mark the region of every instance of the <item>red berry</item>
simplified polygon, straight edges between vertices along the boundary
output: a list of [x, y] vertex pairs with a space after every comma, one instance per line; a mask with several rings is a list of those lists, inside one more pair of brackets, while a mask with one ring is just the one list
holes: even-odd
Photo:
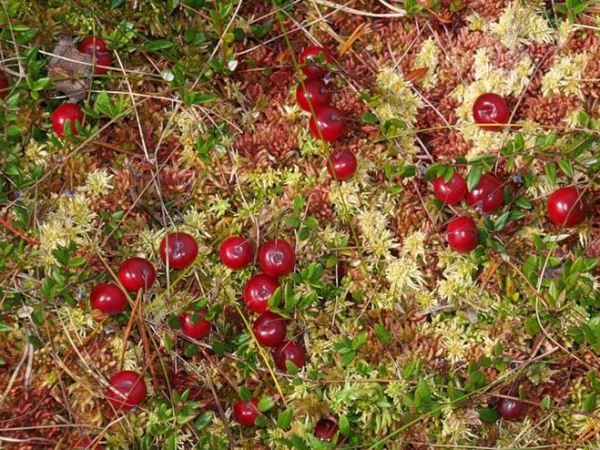
[[327, 169], [331, 176], [341, 181], [345, 180], [353, 176], [357, 168], [357, 160], [353, 152], [349, 150], [338, 150], [331, 153], [330, 158], [327, 162]]
[[306, 351], [303, 346], [293, 341], [288, 341], [280, 344], [275, 350], [273, 354], [274, 361], [278, 369], [286, 373], [287, 371], [286, 361], [292, 361], [297, 368], [300, 368], [304, 366], [306, 361]]
[[525, 405], [522, 401], [514, 399], [503, 398], [500, 403], [498, 407], [498, 413], [506, 420], [512, 421], [517, 420], [523, 416], [525, 412]]
[[337, 432], [338, 430], [338, 425], [333, 421], [329, 419], [323, 418], [317, 422], [313, 435], [318, 439], [322, 441], [331, 441]]
[[156, 278], [156, 273], [154, 268], [148, 260], [138, 257], [133, 257], [125, 260], [121, 265], [118, 272], [118, 277], [120, 282], [127, 291], [132, 292], [138, 292], [140, 289], [147, 290], [152, 286]]
[[196, 313], [190, 314], [186, 313], [180, 314], [179, 320], [181, 328], [184, 334], [189, 337], [198, 340], [206, 337], [211, 333], [212, 323], [203, 318], [206, 313], [206, 310]]
[[253, 333], [257, 340], [262, 346], [269, 347], [275, 347], [284, 341], [287, 329], [286, 319], [279, 315], [270, 311], [266, 311], [256, 319], [253, 325]]
[[487, 213], [494, 211], [503, 204], [504, 198], [503, 190], [500, 182], [490, 174], [483, 174], [477, 186], [472, 191], [467, 193], [466, 201], [468, 205]]
[[81, 123], [84, 117], [84, 114], [82, 110], [78, 105], [71, 103], [65, 103], [58, 106], [53, 112], [51, 116], [51, 120], [53, 128], [56, 134], [61, 137], [64, 135], [65, 129], [65, 124], [69, 123], [70, 130], [72, 135], [77, 135], [78, 133], [75, 125], [75, 121]]
[[265, 274], [274, 278], [284, 276], [293, 271], [296, 260], [295, 251], [287, 241], [280, 239], [276, 239], [267, 241], [260, 246], [258, 252], [258, 263], [262, 270]]
[[586, 218], [587, 206], [575, 187], [564, 187], [555, 191], [548, 197], [547, 204], [548, 215], [551, 221], [556, 225], [560, 227], [571, 227], [580, 223]]
[[258, 399], [253, 397], [250, 402], [246, 403], [241, 400], [237, 401], [234, 407], [233, 414], [234, 419], [239, 423], [244, 426], [250, 427], [254, 425], [257, 418], [259, 414], [258, 407]]
[[9, 85], [8, 80], [5, 75], [4, 72], [0, 71], [0, 99], [6, 98], [8, 94], [8, 89]]
[[128, 303], [126, 295], [123, 292], [115, 283], [100, 283], [93, 288], [90, 295], [90, 304], [92, 308], [100, 310], [103, 314], [117, 314], [123, 311], [127, 307]]
[[92, 55], [95, 53], [102, 53], [107, 51], [106, 44], [104, 40], [100, 38], [92, 36], [90, 36], [83, 39], [80, 43], [78, 48], [80, 52]]
[[444, 179], [444, 177], [439, 177], [435, 179], [433, 188], [435, 196], [441, 201], [446, 204], [451, 205], [458, 203], [464, 199], [467, 193], [467, 185], [463, 177], [455, 173], [448, 183]]
[[219, 251], [221, 260], [223, 264], [231, 269], [236, 270], [246, 267], [252, 260], [253, 256], [253, 248], [252, 244], [242, 237], [234, 236], [226, 239], [222, 242]]
[[110, 379], [110, 387], [107, 392], [106, 396], [108, 400], [115, 409], [124, 409], [128, 410], [142, 403], [146, 397], [147, 391], [146, 385], [141, 375], [134, 371], [125, 370], [117, 373]]
[[309, 128], [311, 133], [315, 138], [322, 139], [326, 141], [334, 141], [340, 138], [343, 134], [345, 130], [345, 126], [342, 114], [337, 108], [326, 105], [316, 110], [316, 111], [311, 117], [309, 124]]
[[161, 242], [159, 250], [162, 261], [172, 269], [184, 269], [192, 264], [195, 260], [198, 254], [199, 249], [196, 240], [189, 234], [182, 232], [174, 232], [166, 235]]
[[280, 285], [277, 280], [261, 273], [252, 277], [245, 285], [243, 293], [243, 298], [246, 305], [249, 310], [258, 313], [264, 313], [268, 308], [268, 301], [275, 291]]
[[326, 65], [333, 64], [333, 59], [330, 53], [324, 48], [316, 46], [307, 46], [301, 53], [299, 57], [299, 63], [301, 66], [303, 72], [307, 78], [322, 78], [330, 72]]
[[[473, 106], [473, 113], [475, 122], [483, 125], [484, 130], [495, 131], [501, 131], [505, 123], [506, 125], [510, 118], [510, 112], [507, 104], [504, 98], [497, 94], [493, 93], [485, 93], [477, 98]], [[489, 124], [502, 124], [500, 125], [487, 125]]]
[[312, 113], [322, 106], [326, 105], [331, 101], [331, 96], [326, 84], [321, 79], [305, 79], [302, 84], [298, 85], [296, 92], [296, 99], [299, 106], [304, 110]]
[[97, 74], [104, 74], [108, 72], [110, 67], [112, 63], [112, 59], [111, 54], [107, 52], [101, 53], [103, 52], [99, 52], [95, 54], [95, 58], [94, 73]]
[[478, 246], [478, 235], [476, 226], [472, 219], [465, 216], [454, 218], [449, 222], [447, 228], [447, 239], [450, 246], [455, 250], [461, 252], [469, 252]]

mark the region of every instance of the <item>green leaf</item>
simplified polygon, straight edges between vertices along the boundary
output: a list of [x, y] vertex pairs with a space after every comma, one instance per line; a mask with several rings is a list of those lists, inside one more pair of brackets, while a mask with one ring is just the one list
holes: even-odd
[[199, 416], [197, 420], [195, 421], [194, 426], [195, 431], [199, 431], [203, 429], [209, 425], [212, 421], [214, 416], [213, 412], [209, 411], [207, 411]]
[[378, 123], [378, 119], [376, 115], [370, 112], [367, 112], [363, 114], [362, 119], [363, 123], [370, 124], [376, 124]]
[[597, 399], [596, 393], [591, 393], [585, 397], [583, 404], [583, 410], [587, 413], [592, 413], [594, 410], [596, 405]]
[[285, 363], [287, 372], [292, 375], [293, 375], [297, 374], [299, 370], [297, 366], [290, 360], [286, 360]]
[[342, 362], [343, 366], [348, 366], [354, 360], [356, 356], [356, 352], [354, 351], [350, 351], [346, 353], [345, 353], [342, 358]]
[[469, 192], [470, 192], [479, 184], [481, 177], [483, 173], [483, 170], [481, 166], [473, 166], [470, 170], [467, 176], [467, 187]]
[[286, 430], [290, 426], [293, 416], [294, 411], [291, 409], [290, 409], [283, 411], [278, 417], [277, 422], [277, 426], [282, 429]]
[[388, 344], [391, 340], [391, 332], [387, 330], [384, 326], [378, 323], [376, 323], [374, 329], [375, 333], [379, 340], [384, 344]]
[[495, 231], [500, 231], [504, 229], [510, 218], [511, 212], [507, 211], [494, 220], [494, 224], [493, 227]]
[[265, 23], [261, 25], [254, 26], [251, 31], [254, 36], [258, 39], [262, 38], [272, 29], [274, 22], [273, 20], [270, 20]]
[[347, 436], [349, 436], [351, 432], [351, 429], [349, 420], [346, 415], [342, 415], [339, 419], [339, 429], [342, 435]]
[[497, 411], [493, 409], [489, 408], [478, 409], [479, 416], [482, 421], [486, 423], [492, 424], [496, 422], [499, 418], [499, 415]]
[[0, 332], [5, 332], [10, 331], [14, 328], [12, 326], [3, 321], [0, 321]]
[[572, 178], [573, 176], [573, 171], [572, 166], [570, 160], [566, 158], [562, 158], [558, 163], [558, 164], [560, 168], [567, 176]]
[[515, 204], [519, 207], [523, 209], [531, 209], [533, 206], [531, 201], [525, 196], [520, 196], [515, 200]]
[[546, 164], [545, 169], [545, 173], [551, 185], [555, 186], [557, 181], [557, 173], [556, 166], [551, 162], [550, 162]]
[[241, 400], [245, 403], [251, 402], [250, 401], [252, 396], [251, 393], [246, 387], [243, 386], [238, 390], [238, 394]]
[[162, 50], [169, 49], [175, 46], [175, 43], [171, 41], [163, 39], [159, 39], [161, 40], [155, 40], [147, 43], [144, 47], [145, 51], [156, 52]]
[[271, 397], [264, 397], [259, 400], [258, 404], [258, 408], [260, 412], [266, 412], [273, 408], [275, 404], [275, 403]]
[[550, 409], [552, 405], [552, 401], [549, 395], [547, 395], [542, 399], [541, 404], [541, 406], [546, 409]]

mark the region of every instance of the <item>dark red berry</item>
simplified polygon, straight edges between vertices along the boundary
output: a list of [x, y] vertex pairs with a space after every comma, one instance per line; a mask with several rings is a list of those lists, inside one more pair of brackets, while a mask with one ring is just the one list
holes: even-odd
[[269, 347], [275, 347], [284, 341], [287, 329], [286, 319], [279, 315], [270, 311], [266, 311], [256, 319], [253, 325], [253, 333], [257, 340], [262, 346]]
[[233, 414], [233, 418], [239, 423], [243, 426], [249, 427], [254, 426], [256, 420], [259, 414], [258, 407], [258, 399], [253, 397], [250, 402], [246, 403], [239, 399], [234, 406]]
[[243, 298], [246, 305], [249, 310], [258, 313], [264, 313], [268, 308], [268, 301], [275, 291], [280, 285], [276, 279], [263, 274], [254, 275], [246, 284], [243, 293]]
[[9, 85], [8, 80], [5, 75], [3, 71], [0, 71], [0, 99], [5, 99], [8, 94], [8, 89]]
[[473, 106], [473, 115], [476, 123], [483, 125], [483, 129], [491, 131], [498, 131], [502, 130], [503, 126], [508, 123], [510, 116], [510, 112], [507, 104], [504, 98], [497, 94], [493, 93], [485, 93], [477, 98]]
[[469, 252], [478, 246], [478, 235], [476, 226], [472, 219], [465, 216], [454, 218], [449, 222], [447, 228], [447, 239], [450, 247], [459, 252]]
[[107, 392], [106, 396], [111, 405], [116, 409], [123, 409], [128, 410], [142, 403], [146, 397], [147, 391], [146, 385], [141, 375], [134, 371], [125, 370], [117, 373], [110, 379], [110, 387]]
[[95, 56], [94, 74], [104, 74], [108, 72], [110, 67], [112, 63], [112, 58], [109, 52], [103, 53], [96, 53]]
[[123, 292], [115, 283], [100, 283], [93, 288], [90, 295], [90, 304], [92, 308], [100, 310], [103, 314], [117, 314], [123, 311], [127, 307], [128, 303], [126, 295]]
[[298, 85], [296, 92], [296, 99], [299, 106], [304, 110], [310, 112], [314, 112], [319, 108], [329, 103], [331, 99], [331, 95], [327, 86], [321, 79], [307, 79]]
[[307, 78], [321, 78], [328, 74], [330, 70], [327, 66], [333, 63], [333, 59], [328, 50], [318, 46], [307, 46], [301, 53], [299, 57], [299, 63], [301, 66], [303, 72]]
[[198, 340], [207, 337], [210, 333], [212, 328], [212, 324], [204, 318], [206, 310], [190, 314], [188, 313], [184, 313], [180, 315], [179, 320], [181, 328], [184, 334], [189, 337]]
[[286, 275], [293, 271], [296, 260], [295, 251], [287, 241], [280, 239], [276, 239], [267, 241], [260, 246], [258, 252], [258, 263], [264, 273], [269, 276], [276, 278]]
[[277, 368], [283, 372], [287, 372], [286, 361], [291, 361], [298, 368], [304, 367], [306, 360], [306, 351], [303, 346], [293, 341], [288, 341], [280, 344], [274, 351], [273, 356]]
[[449, 205], [453, 205], [458, 203], [464, 199], [467, 193], [467, 185], [463, 177], [456, 173], [454, 173], [452, 178], [447, 182], [441, 177], [436, 178], [434, 182], [434, 193], [437, 198], [444, 203]]
[[564, 187], [555, 191], [548, 197], [547, 204], [548, 215], [551, 221], [556, 225], [560, 227], [571, 227], [579, 224], [586, 218], [587, 206], [575, 187]]
[[314, 432], [314, 436], [318, 439], [322, 441], [331, 441], [337, 432], [338, 430], [338, 425], [333, 421], [329, 419], [323, 418], [316, 423]]
[[223, 264], [231, 269], [236, 270], [246, 267], [253, 260], [253, 248], [252, 244], [242, 237], [234, 236], [226, 239], [222, 242], [219, 250], [220, 258]]
[[118, 272], [118, 277], [120, 282], [125, 289], [130, 292], [138, 292], [140, 289], [147, 290], [152, 286], [156, 278], [156, 273], [152, 264], [146, 259], [138, 257], [133, 257], [125, 260], [121, 265]]
[[78, 105], [71, 103], [65, 103], [58, 106], [53, 112], [51, 116], [51, 120], [53, 128], [56, 134], [61, 137], [64, 135], [67, 122], [69, 123], [69, 128], [73, 136], [78, 134], [75, 124], [75, 122], [81, 123], [84, 117], [84, 114], [82, 110]]
[[341, 181], [345, 180], [353, 176], [357, 168], [357, 160], [353, 152], [349, 150], [338, 150], [330, 153], [330, 160], [327, 161], [327, 169], [331, 176]]
[[316, 110], [316, 111], [311, 117], [309, 124], [309, 128], [311, 133], [315, 138], [322, 139], [326, 141], [334, 141], [340, 138], [343, 134], [345, 130], [345, 126], [342, 113], [336, 108], [331, 106], [325, 105]]
[[504, 198], [503, 190], [500, 182], [496, 178], [489, 174], [483, 174], [478, 184], [472, 191], [467, 193], [466, 200], [468, 205], [484, 212], [487, 213], [494, 211], [503, 204]]
[[90, 36], [83, 39], [80, 43], [78, 48], [80, 52], [92, 55], [95, 53], [103, 53], [107, 51], [106, 44], [104, 40], [100, 38], [92, 36]]
[[503, 398], [500, 403], [498, 407], [498, 412], [504, 419], [509, 421], [513, 421], [517, 420], [523, 416], [526, 408], [524, 403], [520, 400], [514, 399]]
[[162, 261], [172, 269], [183, 269], [191, 265], [195, 260], [198, 254], [199, 249], [196, 241], [193, 236], [183, 232], [175, 232], [166, 235], [161, 242], [159, 251]]

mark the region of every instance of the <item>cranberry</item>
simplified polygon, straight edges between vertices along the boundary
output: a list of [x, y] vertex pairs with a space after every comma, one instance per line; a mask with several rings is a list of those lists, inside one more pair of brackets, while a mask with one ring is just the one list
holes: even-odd
[[276, 239], [267, 241], [261, 245], [258, 251], [258, 263], [265, 274], [274, 278], [284, 276], [293, 271], [296, 260], [295, 251], [287, 241], [280, 239]]
[[253, 256], [253, 245], [243, 238], [238, 236], [234, 236], [226, 239], [221, 244], [219, 252], [220, 254], [220, 258], [223, 264], [231, 269], [236, 270], [246, 267], [252, 260]]
[[461, 252], [469, 252], [478, 246], [478, 235], [476, 226], [472, 219], [465, 216], [454, 218], [449, 222], [447, 228], [447, 239], [450, 246], [455, 250]]
[[564, 187], [555, 191], [548, 197], [547, 204], [548, 215], [551, 221], [556, 225], [560, 227], [571, 227], [580, 223], [585, 219], [587, 207], [576, 188], [574, 187]]
[[271, 347], [275, 347], [284, 341], [287, 329], [286, 319], [279, 315], [270, 311], [266, 311], [259, 316], [255, 321], [253, 325], [253, 333], [257, 340], [262, 346]]
[[297, 368], [300, 368], [304, 366], [306, 361], [306, 351], [303, 346], [293, 341], [288, 341], [280, 344], [275, 350], [273, 354], [274, 361], [278, 369], [286, 373], [287, 371], [286, 361], [292, 361]]
[[333, 63], [333, 58], [327, 49], [317, 46], [307, 46], [301, 53], [299, 57], [299, 61], [303, 72], [307, 78], [322, 78], [330, 72], [326, 65]]
[[118, 272], [118, 278], [125, 289], [130, 292], [137, 292], [141, 289], [146, 290], [150, 288], [156, 279], [156, 273], [154, 268], [148, 260], [138, 257], [133, 257], [125, 260], [121, 265]]
[[241, 400], [237, 401], [234, 407], [233, 414], [234, 419], [239, 423], [244, 426], [250, 427], [254, 425], [257, 418], [259, 414], [258, 407], [258, 399], [253, 397], [250, 402], [246, 403]]
[[500, 415], [506, 420], [512, 421], [517, 420], [523, 416], [525, 412], [525, 405], [521, 400], [513, 399], [503, 398], [500, 403], [497, 410]]
[[95, 56], [94, 74], [104, 74], [108, 72], [110, 67], [112, 63], [112, 58], [109, 52], [104, 53], [96, 53]]
[[331, 441], [337, 432], [338, 430], [338, 425], [333, 421], [329, 419], [323, 418], [316, 423], [314, 432], [314, 436], [318, 439], [322, 441]]
[[204, 318], [204, 314], [206, 314], [206, 310], [204, 310], [199, 313], [190, 314], [186, 313], [181, 314], [179, 318], [180, 325], [183, 332], [188, 337], [198, 340], [206, 337], [211, 333], [212, 324]]
[[75, 125], [75, 121], [81, 123], [84, 117], [84, 114], [82, 110], [78, 105], [71, 103], [64, 103], [57, 107], [53, 112], [51, 116], [51, 120], [53, 128], [56, 134], [61, 137], [64, 135], [65, 129], [65, 124], [69, 123], [71, 134], [76, 136], [78, 132]]
[[489, 174], [483, 174], [478, 184], [472, 191], [467, 193], [466, 201], [468, 205], [481, 210], [486, 213], [492, 212], [502, 205], [504, 200], [503, 190], [500, 182], [496, 178]]
[[252, 277], [246, 284], [243, 291], [243, 298], [246, 305], [249, 310], [258, 313], [264, 313], [268, 308], [268, 301], [275, 291], [280, 285], [277, 280], [261, 273]]
[[5, 75], [4, 72], [0, 71], [0, 99], [6, 98], [8, 94], [8, 89], [9, 85], [8, 80]]
[[146, 385], [141, 375], [134, 371], [125, 370], [117, 373], [110, 379], [110, 387], [107, 392], [106, 396], [108, 400], [115, 409], [125, 409], [129, 410], [143, 402], [147, 393]]
[[189, 234], [182, 232], [174, 232], [165, 236], [160, 245], [160, 255], [163, 262], [173, 269], [184, 269], [192, 264], [195, 260], [198, 254], [198, 245], [195, 239]]
[[343, 134], [345, 130], [345, 125], [341, 111], [334, 107], [326, 105], [319, 108], [312, 115], [309, 124], [309, 128], [311, 133], [315, 138], [322, 139], [326, 141], [334, 141], [340, 138]]
[[[485, 93], [477, 98], [473, 106], [473, 113], [475, 122], [482, 125], [485, 130], [494, 131], [500, 131], [510, 118], [510, 112], [507, 104], [504, 98], [497, 94], [493, 93]], [[489, 125], [491, 124], [501, 124], [499, 125]]]
[[330, 158], [327, 162], [327, 169], [331, 176], [341, 181], [345, 180], [353, 176], [357, 168], [357, 160], [353, 152], [349, 150], [338, 150], [331, 153]]
[[100, 283], [93, 288], [90, 295], [90, 304], [92, 308], [100, 310], [103, 314], [117, 314], [123, 311], [127, 307], [128, 303], [126, 295], [123, 292], [115, 283]]
[[331, 99], [330, 93], [325, 83], [319, 79], [308, 79], [298, 86], [296, 92], [296, 99], [299, 106], [304, 110], [312, 113], [322, 106], [327, 105]]
[[467, 193], [467, 185], [463, 177], [454, 172], [454, 175], [447, 183], [442, 176], [435, 179], [433, 188], [435, 196], [441, 201], [446, 204], [453, 205], [463, 200]]
[[106, 44], [104, 40], [93, 36], [90, 36], [83, 39], [80, 43], [78, 48], [80, 52], [92, 55], [95, 53], [102, 53], [107, 51]]

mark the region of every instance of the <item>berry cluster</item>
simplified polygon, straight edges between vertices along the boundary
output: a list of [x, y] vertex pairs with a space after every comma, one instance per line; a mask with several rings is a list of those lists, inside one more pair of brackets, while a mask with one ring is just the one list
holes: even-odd
[[[310, 132], [316, 138], [328, 141], [335, 141], [341, 137], [345, 130], [343, 115], [340, 110], [330, 105], [331, 95], [327, 85], [322, 79], [330, 73], [327, 65], [333, 64], [333, 58], [327, 49], [315, 46], [308, 46], [300, 53], [299, 60], [302, 71], [306, 78], [298, 86], [296, 90], [296, 100], [300, 107], [311, 114], [309, 125]], [[336, 179], [342, 181], [352, 177], [357, 167], [357, 161], [355, 155], [349, 150], [336, 150], [331, 154], [327, 163], [328, 172]]]

